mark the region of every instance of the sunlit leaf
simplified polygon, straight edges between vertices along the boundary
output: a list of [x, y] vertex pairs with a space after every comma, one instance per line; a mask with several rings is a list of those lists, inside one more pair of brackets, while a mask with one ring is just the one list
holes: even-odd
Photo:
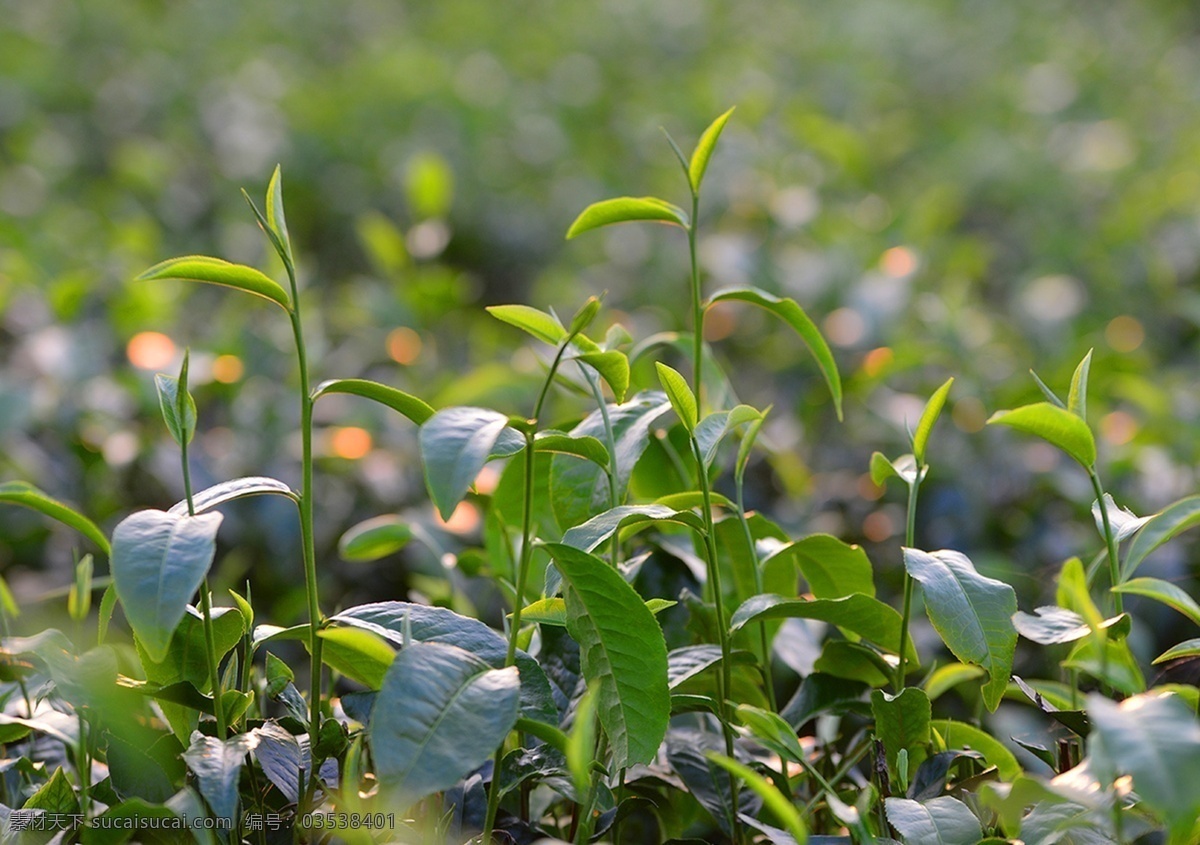
[[427, 485], [430, 495], [443, 519], [448, 519], [488, 460], [493, 448], [508, 424], [508, 417], [493, 410], [469, 407], [452, 407], [439, 410], [420, 427], [420, 443]]
[[1042, 438], [1061, 449], [1087, 469], [1095, 463], [1097, 454], [1094, 437], [1086, 422], [1071, 412], [1046, 402], [1023, 406], [1013, 410], [996, 411], [989, 420], [987, 424], [1001, 424]]
[[926, 448], [930, 434], [943, 408], [954, 379], [950, 378], [937, 389], [928, 401], [920, 418], [913, 437], [913, 454], [919, 464], [926, 464]]
[[762, 798], [766, 808], [784, 824], [785, 828], [797, 845], [803, 845], [808, 841], [807, 832], [799, 810], [788, 797], [784, 796], [775, 785], [752, 769], [731, 758], [716, 752], [708, 752], [707, 758], [739, 778]]
[[493, 317], [520, 329], [540, 340], [553, 346], [557, 346], [567, 337], [568, 333], [559, 320], [554, 316], [531, 306], [518, 304], [488, 306], [486, 309]]
[[717, 142], [725, 126], [736, 107], [732, 107], [716, 118], [705, 130], [698, 141], [688, 164], [688, 176], [693, 193], [698, 194], [711, 157]]
[[1200, 626], [1200, 606], [1185, 590], [1170, 582], [1148, 577], [1143, 577], [1130, 580], [1114, 588], [1113, 592], [1142, 596], [1169, 606], [1184, 615], [1195, 624]]
[[683, 210], [663, 200], [652, 197], [620, 197], [594, 203], [586, 208], [576, 219], [569, 228], [566, 237], [570, 239], [590, 230], [618, 223], [640, 221], [653, 221], [688, 227], [688, 218]]
[[0, 485], [0, 503], [5, 503], [22, 506], [37, 511], [70, 527], [81, 533], [94, 543], [108, 556], [112, 553], [108, 540], [96, 524], [86, 517], [59, 501], [49, 496], [34, 486], [23, 481], [11, 481]]
[[206, 256], [186, 256], [167, 260], [155, 265], [137, 277], [135, 281], [179, 280], [211, 283], [229, 287], [265, 298], [290, 311], [291, 303], [288, 293], [276, 282], [257, 269]]
[[[730, 632], [736, 632], [752, 622], [771, 619], [794, 618], [806, 618], [824, 621], [864, 637], [892, 652], [899, 650], [901, 615], [891, 607], [870, 596], [855, 594], [836, 599], [790, 599], [777, 595], [763, 594], [748, 599], [739, 606], [730, 619]], [[914, 662], [918, 659], [910, 639], [908, 659]]]
[[1182, 532], [1200, 523], [1200, 495], [1193, 495], [1177, 501], [1149, 520], [1136, 535], [1127, 552], [1121, 574], [1122, 580], [1129, 579], [1140, 565], [1150, 553]]
[[[220, 483], [205, 489], [193, 495], [192, 502], [195, 513], [200, 514], [231, 501], [246, 497], [266, 494], [281, 495], [298, 503], [299, 495], [283, 482], [267, 477], [244, 477]], [[186, 500], [182, 500], [171, 507], [167, 512], [172, 515], [181, 516], [188, 514], [188, 504]]]
[[656, 368], [660, 382], [670, 401], [672, 406], [688, 434], [694, 434], [698, 422], [698, 409], [696, 399], [683, 376], [672, 368], [660, 362], [656, 362]]
[[1075, 370], [1073, 374], [1068, 396], [1067, 409], [1072, 413], [1086, 421], [1087, 416], [1086, 409], [1087, 401], [1088, 379], [1093, 350], [1089, 350]]
[[977, 845], [982, 835], [982, 830], [978, 819], [964, 803], [950, 796], [942, 796], [923, 803], [910, 799], [891, 797], [885, 798], [885, 808], [888, 821], [896, 830], [907, 845]]
[[335, 393], [355, 395], [370, 399], [396, 411], [418, 425], [424, 424], [434, 413], [434, 409], [421, 399], [394, 388], [373, 381], [362, 379], [337, 379], [323, 382], [317, 387], [312, 396], [314, 402], [322, 396]]

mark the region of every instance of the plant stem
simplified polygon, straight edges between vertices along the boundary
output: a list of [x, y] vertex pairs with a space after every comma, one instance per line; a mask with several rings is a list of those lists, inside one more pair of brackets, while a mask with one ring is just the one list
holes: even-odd
[[[1094, 467], [1089, 467], [1088, 471], [1096, 496], [1101, 515], [1103, 531], [1106, 541], [1110, 575], [1110, 587], [1114, 588], [1120, 585], [1121, 580], [1117, 541], [1111, 525], [1104, 499], [1104, 492], [1097, 472]], [[1112, 598], [1114, 613], [1118, 615], [1123, 612], [1123, 601], [1120, 593], [1110, 590]]]
[[[597, 378], [582, 364], [578, 364], [590, 387], [600, 412], [604, 427], [605, 437], [605, 443], [609, 456], [609, 464], [605, 469], [609, 490], [609, 505], [611, 509], [619, 505], [616, 480], [617, 470], [617, 462], [615, 437], [606, 403]], [[611, 546], [611, 562], [614, 569], [618, 566], [619, 560], [620, 544], [615, 534]]]
[[[764, 586], [753, 536], [745, 513], [743, 489], [743, 477], [739, 474], [735, 480], [736, 501], [738, 517], [750, 555], [753, 569], [755, 590], [756, 594], [763, 594]], [[777, 712], [777, 707], [771, 670], [771, 655], [765, 621], [761, 621], [757, 624], [764, 676], [764, 687], [771, 712]]]
[[[906, 654], [909, 643], [909, 627], [914, 589], [914, 580], [908, 572], [905, 565], [903, 580], [904, 590], [902, 613], [902, 624], [900, 633], [899, 656], [895, 684], [897, 694], [905, 689], [906, 669]], [[915, 543], [915, 522], [919, 488], [924, 476], [925, 467], [918, 467], [916, 476], [909, 486], [905, 543], [905, 548], [913, 548]]]
[[690, 223], [687, 229], [688, 235], [691, 272], [691, 287], [693, 314], [693, 387], [699, 410], [703, 410], [703, 331], [704, 313], [702, 305], [700, 275], [697, 254], [697, 222], [699, 203], [699, 194], [693, 189], [692, 196], [692, 213]]

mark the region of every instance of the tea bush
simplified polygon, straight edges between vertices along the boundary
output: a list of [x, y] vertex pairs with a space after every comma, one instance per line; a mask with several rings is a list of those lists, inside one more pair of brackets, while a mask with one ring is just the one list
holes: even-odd
[[[300, 412], [300, 489], [270, 477], [244, 477], [193, 490], [189, 445], [206, 417], [189, 390], [189, 367], [155, 378], [163, 422], [175, 443], [186, 496], [170, 508], [127, 514], [108, 537], [92, 520], [22, 480], [0, 485], [0, 501], [35, 510], [80, 532], [86, 549], [64, 598], [73, 630], [17, 631], [21, 613], [6, 586], [0, 592], [5, 627], [0, 795], [5, 837], [14, 841], [477, 842], [885, 842], [1200, 842], [1200, 690], [1185, 681], [1200, 639], [1179, 642], [1152, 660], [1168, 670], [1149, 684], [1135, 639], [1145, 622], [1124, 609], [1126, 596], [1165, 606], [1200, 626], [1200, 605], [1176, 584], [1137, 573], [1151, 552], [1200, 521], [1200, 496], [1140, 518], [1105, 493], [1096, 438], [1087, 418], [1091, 352], [1077, 366], [1065, 399], [1035, 376], [1045, 400], [994, 413], [989, 422], [1045, 441], [1076, 462], [1094, 494], [1095, 548], [1062, 564], [1052, 605], [1021, 611], [1013, 586], [984, 574], [959, 550], [922, 550], [917, 518], [922, 488], [939, 463], [938, 420], [955, 385], [952, 377], [933, 393], [909, 432], [907, 454], [871, 456], [870, 479], [908, 494], [903, 560], [871, 560], [862, 547], [821, 532], [795, 537], [746, 504], [771, 410], [738, 402], [739, 373], [727, 373], [703, 337], [709, 308], [755, 306], [805, 347], [834, 412], [842, 417], [842, 382], [832, 350], [798, 302], [751, 285], [705, 292], [697, 256], [702, 185], [732, 109], [715, 119], [688, 156], [668, 137], [688, 187], [685, 208], [655, 197], [618, 197], [587, 206], [566, 232], [569, 239], [609, 225], [649, 220], [686, 239], [690, 270], [674, 296], [689, 331], [637, 339], [604, 315], [604, 296], [590, 297], [569, 317], [517, 303], [487, 309], [516, 339], [525, 333], [543, 368], [531, 407], [440, 406], [377, 381], [353, 377], [314, 382], [309, 329], [277, 168], [261, 208], [246, 200], [286, 274], [286, 285], [253, 267], [198, 255], [151, 266], [136, 284], [210, 283], [228, 288], [268, 319], [285, 317], [295, 344], [294, 385]], [[340, 565], [318, 553], [314, 518], [325, 492], [315, 466], [313, 406], [335, 394], [385, 406], [416, 425], [429, 500], [447, 523], [465, 504], [481, 515], [480, 546], [448, 551], [420, 525], [386, 514], [352, 527], [337, 544], [345, 561], [380, 560], [415, 542], [435, 551], [453, 589], [440, 603], [388, 599], [334, 609], [320, 597], [321, 569]], [[290, 572], [305, 583], [307, 622], [283, 628], [256, 615], [253, 573], [242, 590], [216, 595], [208, 583], [226, 505], [265, 494], [296, 507], [301, 542]], [[466, 613], [470, 597], [505, 605], [496, 627]], [[879, 598], [876, 576], [901, 572], [900, 609]], [[95, 636], [85, 626], [101, 586]], [[94, 578], [98, 554], [112, 578]]]

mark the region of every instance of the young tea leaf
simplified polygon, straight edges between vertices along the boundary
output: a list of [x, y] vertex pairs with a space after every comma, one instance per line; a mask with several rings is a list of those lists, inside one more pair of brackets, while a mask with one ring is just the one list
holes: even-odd
[[89, 554], [82, 557], [75, 567], [75, 577], [68, 596], [68, 613], [71, 618], [77, 621], [81, 621], [86, 618], [90, 610], [91, 602], [93, 571], [93, 557]]
[[557, 346], [568, 336], [568, 332], [556, 317], [533, 307], [519, 304], [488, 306], [485, 310], [494, 317], [525, 332], [538, 339], [553, 346]]
[[574, 356], [574, 360], [584, 363], [596, 370], [612, 390], [614, 397], [618, 403], [624, 402], [630, 383], [630, 366], [628, 357], [624, 353], [614, 350], [587, 352]]
[[672, 368], [660, 362], [655, 362], [659, 380], [684, 428], [690, 435], [695, 432], [698, 421], [698, 409], [696, 399], [683, 376]]
[[[231, 501], [246, 497], [265, 494], [280, 495], [298, 503], [299, 495], [284, 483], [270, 477], [244, 477], [220, 483], [205, 489], [194, 495], [192, 503], [195, 513], [199, 514]], [[171, 507], [167, 512], [173, 515], [188, 515], [188, 501], [182, 500]]]
[[1070, 387], [1067, 406], [1068, 410], [1086, 421], [1086, 408], [1088, 384], [1088, 379], [1093, 350], [1089, 350], [1075, 370], [1072, 379]]
[[699, 194], [703, 178], [707, 169], [708, 164], [721, 133], [736, 107], [732, 107], [722, 114], [711, 123], [702, 134], [693, 152], [688, 165], [688, 176], [693, 194]]
[[448, 519], [488, 460], [490, 454], [508, 423], [508, 417], [493, 410], [469, 407], [453, 407], [438, 411], [421, 426], [419, 437], [428, 490], [443, 519]]
[[183, 445], [191, 442], [196, 427], [197, 413], [195, 402], [185, 385], [181, 393], [179, 379], [160, 373], [154, 377], [162, 415], [167, 427], [176, 443]]
[[269, 182], [266, 194], [266, 222], [270, 233], [274, 236], [273, 241], [277, 242], [277, 250], [281, 247], [280, 256], [287, 266], [294, 267], [294, 260], [284, 211], [281, 166], [277, 165]]
[[82, 534], [96, 544], [107, 556], [111, 555], [110, 545], [108, 540], [96, 524], [86, 517], [32, 485], [22, 481], [13, 481], [0, 484], [0, 502], [21, 506], [37, 511], [70, 527]]
[[421, 426], [435, 413], [433, 408], [422, 400], [404, 392], [373, 381], [362, 379], [338, 379], [322, 382], [313, 393], [312, 398], [314, 402], [322, 396], [335, 393], [355, 395], [370, 399], [395, 410], [416, 424]]
[[346, 561], [373, 561], [397, 552], [404, 547], [413, 536], [412, 528], [397, 516], [383, 515], [360, 522], [344, 533], [338, 542], [339, 556]]
[[1184, 590], [1173, 583], [1154, 578], [1144, 577], [1132, 579], [1112, 589], [1116, 592], [1141, 596], [1164, 604], [1184, 615], [1195, 624], [1200, 626], [1200, 605]]
[[685, 229], [689, 226], [687, 216], [683, 210], [663, 200], [652, 197], [620, 197], [595, 203], [587, 207], [570, 226], [566, 238], [571, 239], [587, 231], [618, 223], [638, 221], [653, 221], [681, 226]]
[[1096, 461], [1097, 453], [1094, 437], [1088, 425], [1079, 416], [1047, 402], [1023, 406], [1013, 410], [996, 411], [987, 422], [991, 424], [1002, 424], [1042, 438], [1061, 449], [1085, 468], [1091, 468]]
[[788, 797], [784, 796], [775, 785], [752, 769], [731, 758], [716, 752], [707, 752], [706, 757], [740, 779], [763, 799], [764, 804], [784, 825], [787, 832], [796, 845], [803, 845], [808, 841], [807, 830], [804, 824], [799, 810]]
[[206, 256], [185, 256], [158, 263], [141, 274], [134, 281], [178, 280], [202, 282], [230, 287], [268, 299], [290, 312], [291, 302], [288, 293], [276, 282], [257, 269]]
[[598, 314], [601, 306], [601, 299], [592, 295], [579, 309], [573, 317], [569, 325], [568, 331], [570, 335], [575, 336], [585, 331]]
[[1193, 495], [1177, 501], [1149, 520], [1136, 535], [1128, 550], [1121, 574], [1122, 580], [1130, 578], [1148, 555], [1160, 546], [1184, 531], [1200, 523], [1200, 495]]
[[919, 464], [924, 465], [926, 461], [926, 448], [930, 434], [942, 410], [954, 379], [950, 378], [940, 387], [934, 393], [926, 405], [916, 428], [913, 439], [913, 454]]

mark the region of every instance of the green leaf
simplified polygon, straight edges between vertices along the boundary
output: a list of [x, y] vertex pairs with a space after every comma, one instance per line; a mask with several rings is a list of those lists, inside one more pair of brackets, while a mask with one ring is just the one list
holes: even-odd
[[[31, 830], [51, 830], [67, 828], [71, 826], [70, 816], [80, 812], [79, 802], [73, 787], [62, 767], [56, 769], [52, 777], [22, 804], [21, 810], [42, 810], [45, 815], [39, 820], [45, 827], [37, 826], [26, 829]], [[29, 841], [22, 837], [13, 837], [20, 842]], [[5, 824], [5, 830], [9, 830], [9, 825]]]
[[1146, 691], [1146, 683], [1138, 662], [1125, 640], [1103, 640], [1093, 637], [1079, 641], [1061, 664], [1064, 669], [1075, 670], [1086, 673], [1128, 696]]
[[926, 448], [930, 434], [943, 408], [954, 379], [950, 378], [940, 387], [936, 390], [926, 405], [916, 428], [913, 439], [913, 454], [920, 465], [926, 464]]
[[897, 756], [902, 749], [907, 750], [910, 760], [918, 764], [926, 755], [926, 748], [930, 740], [931, 705], [927, 693], [916, 687], [908, 687], [894, 697], [878, 689], [871, 692], [871, 702], [876, 734], [883, 743], [889, 767], [896, 772]]
[[517, 720], [520, 682], [516, 666], [497, 670], [477, 656], [454, 646], [416, 642], [402, 649], [386, 673], [366, 731], [376, 765], [376, 776], [384, 788], [400, 796], [400, 806], [406, 807], [431, 794], [448, 789], [487, 760], [507, 736]]
[[630, 383], [630, 366], [628, 357], [622, 352], [614, 350], [588, 352], [574, 356], [574, 360], [585, 363], [597, 371], [608, 384], [612, 391], [615, 399], [618, 403], [624, 402]]
[[[162, 414], [167, 427], [176, 443], [183, 445], [191, 442], [196, 427], [197, 411], [193, 397], [185, 388], [181, 395], [179, 388], [179, 380], [171, 376], [160, 373], [155, 375], [155, 382]], [[182, 419], [178, 411], [181, 402], [184, 408]]]
[[1075, 370], [1073, 374], [1068, 396], [1067, 409], [1086, 422], [1086, 411], [1088, 379], [1093, 350], [1089, 350]]
[[1200, 638], [1194, 638], [1179, 643], [1165, 651], [1151, 662], [1156, 665], [1179, 658], [1200, 656]]
[[1092, 631], [1098, 632], [1104, 620], [1101, 613], [1090, 595], [1087, 576], [1082, 562], [1077, 558], [1070, 558], [1063, 564], [1056, 587], [1056, 601], [1059, 606], [1079, 614]]
[[86, 517], [57, 500], [52, 498], [32, 485], [22, 481], [11, 481], [0, 485], [0, 503], [6, 503], [22, 506], [39, 512], [74, 529], [85, 536], [104, 552], [106, 556], [112, 556], [108, 540], [96, 524]]
[[733, 759], [716, 752], [707, 752], [708, 759], [740, 778], [748, 786], [763, 799], [766, 808], [777, 817], [797, 845], [803, 845], [808, 841], [806, 828], [803, 822], [800, 812], [790, 799], [782, 794], [775, 785], [753, 770]]
[[[668, 655], [668, 686], [673, 691], [687, 681], [719, 665], [722, 659], [720, 646], [707, 644], [682, 647], [671, 651]], [[755, 659], [752, 653], [743, 651], [733, 651], [730, 660], [735, 664], [741, 662], [752, 663]]]
[[718, 448], [725, 437], [739, 427], [747, 423], [762, 420], [762, 414], [751, 406], [739, 405], [730, 411], [714, 412], [705, 417], [696, 427], [695, 436], [706, 468], [711, 466], [716, 456]]
[[180, 818], [174, 811], [163, 805], [151, 803], [140, 797], [132, 797], [106, 809], [96, 817], [97, 821], [81, 830], [80, 841], [84, 845], [123, 845], [144, 829], [167, 829], [168, 825], [173, 824]]
[[896, 830], [907, 845], [976, 845], [982, 837], [982, 830], [978, 819], [964, 803], [950, 796], [942, 796], [923, 803], [904, 798], [888, 797], [884, 800], [887, 820]]
[[[551, 464], [550, 477], [550, 497], [556, 520], [564, 529], [574, 526], [611, 507], [608, 477], [604, 470], [590, 462], [582, 462], [566, 457], [555, 456]], [[615, 448], [612, 457], [616, 467], [616, 490], [618, 503], [624, 499], [634, 467], [648, 446], [651, 426], [672, 407], [666, 396], [658, 391], [646, 391], [638, 394], [625, 404], [609, 406], [608, 415], [612, 429]], [[604, 419], [598, 408], [570, 431], [572, 437], [589, 436], [601, 439], [606, 437]]]
[[760, 744], [779, 755], [783, 759], [802, 764], [807, 762], [807, 757], [799, 743], [796, 732], [782, 717], [771, 711], [745, 704], [738, 704], [737, 709], [738, 717]]
[[[267, 477], [244, 477], [216, 484], [193, 495], [193, 506], [196, 514], [200, 514], [233, 500], [251, 496], [267, 494], [280, 495], [299, 503], [299, 495], [283, 482]], [[171, 507], [166, 513], [177, 516], [184, 516], [188, 514], [188, 504], [186, 500], [182, 500]]]
[[191, 744], [182, 756], [190, 770], [195, 774], [199, 789], [217, 818], [233, 820], [237, 809], [239, 797], [238, 780], [246, 755], [257, 743], [254, 734], [242, 734], [223, 741], [196, 731], [191, 738]]
[[[748, 599], [737, 608], [730, 620], [730, 633], [735, 633], [754, 621], [787, 618], [806, 618], [824, 621], [864, 637], [889, 651], [896, 652], [900, 645], [901, 615], [891, 607], [867, 595], [855, 594], [835, 599], [789, 599], [779, 595], [763, 594]], [[918, 658], [910, 640], [908, 660], [918, 663]]]
[[556, 346], [568, 337], [568, 332], [555, 316], [527, 305], [512, 304], [490, 306], [486, 308], [487, 312], [497, 319], [522, 330], [545, 343]]
[[698, 194], [710, 159], [720, 135], [736, 107], [732, 107], [722, 114], [711, 123], [702, 134], [693, 152], [688, 165], [688, 176], [692, 192]]
[[592, 764], [595, 758], [596, 746], [596, 703], [599, 696], [599, 685], [591, 684], [578, 701], [575, 708], [573, 726], [568, 738], [568, 743], [565, 756], [576, 789], [579, 795], [586, 795], [590, 785]]
[[771, 548], [763, 562], [790, 558], [803, 576], [811, 593], [818, 599], [837, 599], [857, 593], [872, 597], [876, 594], [871, 563], [861, 546], [847, 543], [829, 534], [814, 534], [784, 545]]
[[295, 680], [294, 672], [286, 662], [277, 657], [271, 652], [266, 652], [265, 662], [267, 685], [267, 695], [273, 699], [277, 698], [283, 691], [286, 686]]
[[653, 760], [664, 737], [670, 713], [670, 699], [667, 683], [667, 652], [663, 635], [655, 618], [634, 589], [604, 561], [565, 544], [545, 544], [566, 583], [565, 593], [569, 634], [579, 643], [582, 672], [589, 684], [598, 684], [598, 714], [613, 751], [612, 767], [618, 769]]
[[1035, 616], [1018, 611], [1012, 618], [1015, 627], [1019, 634], [1034, 642], [1045, 645], [1073, 642], [1099, 630], [1114, 629], [1114, 634], [1121, 634], [1122, 627], [1128, 632], [1129, 617], [1126, 613], [1102, 621], [1094, 630], [1087, 622], [1083, 616], [1069, 609], [1055, 606], [1043, 606], [1035, 609]]
[[443, 519], [448, 519], [480, 471], [487, 462], [490, 454], [508, 423], [508, 417], [493, 410], [470, 407], [452, 407], [438, 411], [421, 426], [419, 438], [428, 490]]
[[698, 516], [690, 511], [678, 511], [662, 505], [623, 505], [604, 512], [564, 533], [561, 543], [590, 553], [607, 540], [622, 527], [652, 522], [668, 522], [686, 526], [703, 533], [704, 523]]
[[[0, 612], [4, 613], [11, 619], [17, 618], [20, 614], [20, 609], [16, 601], [6, 580], [0, 575]], [[99, 641], [103, 641], [102, 635]]]
[[1069, 411], [1046, 402], [1027, 405], [1013, 410], [996, 411], [987, 422], [991, 424], [1002, 424], [1042, 438], [1061, 449], [1085, 468], [1090, 468], [1094, 465], [1097, 455], [1094, 437], [1086, 422]]
[[659, 380], [684, 428], [690, 434], [694, 434], [698, 423], [698, 411], [696, 399], [683, 376], [672, 368], [660, 362], [655, 362]]
[[372, 689], [379, 689], [396, 653], [393, 647], [375, 633], [361, 628], [335, 626], [320, 629], [317, 634], [324, 640], [323, 659], [340, 673]]
[[752, 422], [740, 442], [735, 463], [735, 478], [740, 482], [743, 478], [754, 446], [772, 406], [768, 406], [760, 415], [758, 419]]
[[594, 203], [585, 208], [572, 224], [567, 233], [566, 238], [571, 239], [587, 231], [618, 223], [638, 221], [653, 221], [677, 225], [686, 229], [688, 225], [687, 216], [683, 210], [663, 200], [653, 197], [620, 197]]
[[925, 691], [930, 701], [934, 701], [947, 691], [961, 684], [986, 675], [985, 671], [979, 666], [960, 663], [950, 663], [935, 670], [926, 680], [924, 684]]
[[269, 232], [273, 237], [277, 250], [281, 248], [280, 255], [281, 259], [290, 267], [294, 267], [294, 260], [283, 206], [281, 165], [277, 165], [269, 182], [266, 194], [266, 221]]
[[[853, 708], [861, 708], [863, 698], [867, 688], [864, 683], [839, 677], [819, 671], [815, 671], [804, 679], [796, 693], [781, 710], [780, 715], [793, 728], [798, 729], [815, 717], [826, 712], [844, 712]], [[830, 641], [826, 646], [838, 644], [862, 649], [862, 645], [843, 641]], [[888, 671], [879, 675], [886, 684]]]
[[574, 315], [567, 330], [571, 336], [578, 336], [587, 329], [600, 311], [601, 299], [595, 296], [590, 296]]
[[190, 517], [154, 510], [144, 510], [131, 515], [118, 524], [114, 532], [111, 563], [113, 582], [129, 623], [151, 659], [160, 662], [165, 658], [175, 629], [183, 618], [188, 604], [206, 576], [215, 554], [216, 534], [222, 520], [222, 514], [212, 513]]
[[1200, 606], [1185, 590], [1170, 582], [1148, 577], [1132, 579], [1114, 588], [1113, 592], [1143, 596], [1167, 605], [1186, 616], [1195, 624], [1200, 626]]
[[289, 295], [280, 285], [257, 269], [211, 257], [194, 255], [169, 259], [153, 266], [137, 277], [134, 281], [180, 280], [210, 283], [230, 287], [268, 299], [291, 312], [291, 303]]
[[1141, 797], [1141, 806], [1151, 810], [1167, 822], [1173, 836], [1182, 836], [1189, 832], [1200, 813], [1200, 726], [1194, 713], [1179, 698], [1172, 695], [1139, 695], [1117, 704], [1094, 692], [1087, 697], [1087, 710], [1093, 728], [1088, 741], [1088, 749], [1094, 771], [1104, 783], [1110, 783], [1122, 776], [1132, 777], [1132, 788]]
[[924, 588], [926, 609], [931, 621], [945, 643], [960, 661], [982, 665], [990, 676], [983, 688], [983, 699], [989, 710], [994, 711], [999, 704], [1009, 680], [1017, 637], [1012, 618], [1018, 609], [1014, 590], [1003, 582], [980, 575], [966, 556], [958, 552], [946, 550], [931, 553], [905, 547], [904, 556], [906, 569]]
[[762, 803], [757, 794], [747, 790], [740, 790], [737, 806], [733, 800], [733, 779], [730, 774], [708, 758], [708, 753], [719, 753], [724, 748], [719, 733], [686, 728], [674, 728], [667, 738], [667, 760], [673, 770], [683, 781], [689, 793], [715, 820], [723, 832], [730, 834], [735, 814], [757, 815]]
[[565, 627], [567, 623], [567, 616], [565, 600], [557, 597], [550, 597], [533, 602], [523, 608], [521, 619], [523, 624], [531, 623], [546, 624]]
[[[1104, 508], [1107, 513], [1110, 526], [1118, 543], [1131, 536], [1151, 520], [1154, 516], [1144, 517], [1139, 517], [1130, 510], [1117, 505], [1110, 494], [1104, 493], [1103, 498]], [[1094, 501], [1091, 509], [1094, 521], [1101, 538], [1105, 538], [1103, 518], [1100, 502]]]
[[923, 478], [923, 469], [912, 454], [905, 454], [892, 461], [879, 452], [873, 452], [870, 461], [870, 473], [873, 483], [882, 488], [891, 477], [898, 478], [910, 487]]
[[383, 515], [360, 522], [341, 535], [338, 545], [339, 555], [344, 561], [373, 561], [392, 554], [403, 548], [413, 536], [412, 528], [397, 516]]
[[68, 596], [68, 614], [74, 621], [81, 621], [86, 618], [90, 610], [93, 581], [93, 558], [89, 553], [79, 560], [75, 568], [75, 577]]
[[570, 455], [590, 461], [600, 467], [605, 468], [609, 465], [609, 454], [603, 443], [596, 438], [586, 435], [581, 437], [547, 429], [534, 436], [534, 451], [551, 452]]
[[976, 751], [983, 755], [988, 764], [996, 766], [1002, 779], [1008, 781], [1013, 780], [1021, 774], [1022, 769], [1017, 759], [1010, 750], [990, 734], [972, 725], [948, 719], [935, 719], [930, 722], [930, 728], [938, 734], [948, 749], [967, 749]]
[[831, 393], [839, 420], [842, 420], [842, 390], [840, 377], [830, 349], [816, 325], [796, 302], [789, 298], [781, 298], [755, 287], [723, 289], [712, 296], [705, 307], [710, 307], [718, 302], [727, 301], [737, 301], [746, 302], [767, 310], [791, 326], [805, 343], [814, 357]]
[[1200, 523], [1200, 495], [1193, 495], [1177, 501], [1149, 520], [1136, 535], [1127, 552], [1121, 575], [1122, 580], [1129, 579], [1150, 553], [1182, 532]]
[[421, 399], [394, 388], [370, 380], [360, 379], [338, 379], [322, 382], [311, 395], [314, 402], [322, 396], [330, 394], [350, 394], [370, 399], [396, 411], [418, 425], [422, 425], [435, 413], [433, 408]]

